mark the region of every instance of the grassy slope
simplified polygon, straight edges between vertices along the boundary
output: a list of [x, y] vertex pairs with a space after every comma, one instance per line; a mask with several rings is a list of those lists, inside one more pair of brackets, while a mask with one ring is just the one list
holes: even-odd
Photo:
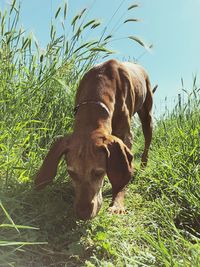
[[[19, 246], [3, 247], [0, 254], [4, 262], [15, 262], [14, 266], [66, 266], [105, 266], [199, 266], [200, 260], [200, 250], [199, 237], [200, 233], [199, 170], [199, 134], [200, 128], [199, 101], [198, 97], [198, 104], [193, 107], [186, 107], [184, 112], [177, 113], [169, 118], [160, 121], [155, 128], [154, 139], [150, 155], [149, 165], [145, 171], [141, 171], [136, 165], [135, 180], [128, 186], [126, 199], [128, 212], [125, 216], [110, 215], [107, 210], [111, 196], [109, 183], [105, 181], [104, 192], [104, 206], [100, 213], [94, 220], [87, 222], [75, 221], [73, 217], [72, 200], [73, 193], [69, 181], [63, 180], [61, 176], [65, 174], [64, 165], [60, 167], [58, 178], [54, 185], [40, 192], [36, 192], [29, 186], [22, 185], [5, 190], [1, 198], [14, 222], [20, 225], [38, 226], [39, 230], [19, 229], [20, 233], [14, 229], [3, 228], [0, 236], [7, 240], [39, 242], [48, 242], [48, 244], [28, 246]], [[139, 155], [142, 145], [142, 136], [137, 131], [134, 149]], [[2, 223], [8, 223], [8, 218], [2, 216]], [[18, 249], [13, 252], [14, 247]]]
[[[111, 199], [110, 185], [106, 179], [104, 187], [104, 206], [100, 213], [94, 220], [87, 222], [75, 221], [72, 208], [73, 194], [66, 172], [64, 164], [62, 163], [55, 183], [41, 192], [35, 192], [32, 185], [32, 178], [54, 137], [70, 132], [73, 119], [73, 98], [78, 79], [93, 63], [99, 55], [98, 49], [102, 50], [106, 43], [100, 42], [87, 44], [81, 48], [78, 20], [82, 24], [81, 15], [74, 23], [72, 35], [68, 43], [63, 39], [57, 36], [54, 28], [51, 29], [51, 40], [45, 54], [36, 47], [32, 38], [28, 37], [21, 38], [21, 33], [17, 29], [17, 20], [14, 15], [11, 31], [6, 31], [5, 15], [1, 17], [0, 76], [0, 92], [1, 96], [0, 107], [0, 202], [0, 266], [18, 266], [22, 267], [33, 266], [164, 266], [198, 266], [200, 249], [199, 238], [200, 227], [199, 223], [200, 219], [199, 143], [200, 121], [199, 103], [200, 99], [197, 87], [194, 83], [193, 94], [189, 96], [187, 105], [173, 114], [157, 123], [154, 133], [154, 138], [151, 150], [149, 164], [145, 172], [139, 169], [139, 157], [143, 144], [142, 134], [139, 129], [135, 130], [134, 152], [136, 156], [136, 169], [132, 183], [128, 186], [126, 202], [128, 213], [124, 216], [112, 216], [106, 211]], [[36, 53], [32, 55], [32, 48], [37, 49]]]

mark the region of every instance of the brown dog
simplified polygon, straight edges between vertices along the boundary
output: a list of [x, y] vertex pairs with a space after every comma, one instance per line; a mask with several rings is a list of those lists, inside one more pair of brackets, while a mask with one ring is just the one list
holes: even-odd
[[132, 138], [130, 128], [131, 116], [137, 112], [141, 120], [145, 141], [144, 151], [142, 157], [142, 166], [147, 165], [148, 152], [152, 137], [152, 119], [151, 115], [152, 103], [152, 93], [148, 76], [144, 69], [139, 65], [127, 62], [123, 63], [116, 60], [110, 60], [92, 68], [89, 72], [86, 73], [81, 81], [77, 92], [75, 104], [75, 114], [74, 131], [72, 135], [68, 137], [62, 137], [54, 143], [47, 155], [37, 175], [35, 182], [38, 189], [42, 188], [46, 185], [50, 183], [56, 174], [59, 161], [62, 155], [65, 155], [68, 172], [72, 179], [75, 191], [75, 207], [78, 218], [85, 220], [89, 219], [97, 215], [102, 203], [102, 195], [101, 191], [103, 184], [103, 179], [106, 173], [112, 185], [112, 202], [110, 208], [111, 213], [125, 213], [124, 204], [124, 200], [125, 188], [131, 178], [132, 171], [131, 162], [132, 161], [131, 144]]

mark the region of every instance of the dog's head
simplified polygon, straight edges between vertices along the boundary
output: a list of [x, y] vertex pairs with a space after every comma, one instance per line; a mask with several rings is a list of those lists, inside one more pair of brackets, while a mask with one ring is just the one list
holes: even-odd
[[56, 174], [58, 164], [61, 157], [64, 153], [66, 159], [68, 172], [72, 180], [75, 192], [75, 208], [78, 218], [85, 220], [92, 218], [96, 216], [102, 204], [102, 194], [101, 190], [103, 185], [103, 180], [106, 172], [114, 190], [119, 191], [127, 184], [131, 176], [131, 166], [132, 156], [130, 151], [124, 143], [117, 137], [110, 135], [107, 136], [94, 134], [88, 138], [72, 135], [70, 138], [62, 138], [55, 142], [46, 157], [41, 168], [36, 177], [36, 187], [41, 188], [50, 182], [51, 182]]

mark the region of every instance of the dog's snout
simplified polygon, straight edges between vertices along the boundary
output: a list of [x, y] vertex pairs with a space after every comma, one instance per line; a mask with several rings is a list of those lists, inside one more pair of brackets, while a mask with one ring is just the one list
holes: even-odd
[[88, 220], [92, 218], [93, 208], [94, 205], [92, 203], [90, 206], [86, 208], [87, 207], [83, 208], [85, 209], [77, 207], [76, 209], [77, 217], [82, 220]]

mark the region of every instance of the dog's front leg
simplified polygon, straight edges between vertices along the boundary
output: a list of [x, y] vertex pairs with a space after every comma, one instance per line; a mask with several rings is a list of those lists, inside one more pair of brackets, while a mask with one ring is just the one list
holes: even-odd
[[125, 214], [124, 199], [125, 193], [125, 189], [127, 185], [131, 179], [132, 175], [132, 167], [131, 162], [133, 157], [130, 150], [129, 149], [119, 138], [112, 136], [112, 142], [110, 142], [107, 146], [108, 151], [107, 170], [107, 174], [109, 179], [112, 186], [112, 201], [109, 210], [111, 213], [120, 214]]

